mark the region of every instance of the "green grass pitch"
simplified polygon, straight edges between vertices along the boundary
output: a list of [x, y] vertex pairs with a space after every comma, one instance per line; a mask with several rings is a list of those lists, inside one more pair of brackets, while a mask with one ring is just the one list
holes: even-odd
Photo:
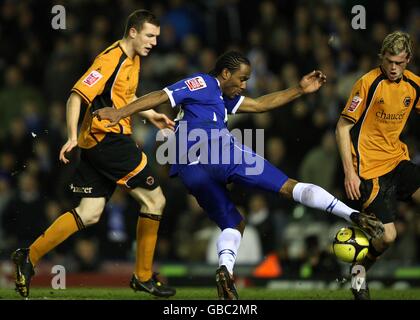
[[[152, 300], [159, 299], [144, 293], [140, 292], [134, 293], [130, 288], [70, 288], [63, 290], [56, 290], [44, 288], [32, 288], [30, 298], [32, 300], [103, 300]], [[342, 289], [334, 290], [322, 289], [324, 290], [285, 290], [258, 288], [242, 288], [238, 290], [241, 300], [352, 300], [352, 296], [349, 290]], [[376, 300], [420, 300], [420, 288], [401, 290], [389, 289], [371, 290], [371, 299]], [[176, 296], [167, 300], [217, 300], [216, 288], [198, 288], [178, 287]], [[0, 288], [0, 300], [23, 299], [12, 289], [8, 289]]]

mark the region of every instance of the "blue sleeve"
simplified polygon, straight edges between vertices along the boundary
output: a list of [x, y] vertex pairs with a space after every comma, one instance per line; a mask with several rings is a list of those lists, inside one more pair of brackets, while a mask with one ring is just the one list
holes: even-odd
[[174, 107], [179, 104], [186, 104], [194, 102], [199, 102], [205, 100], [208, 94], [207, 93], [209, 88], [203, 76], [199, 75], [191, 78], [184, 79], [163, 89], [167, 94], [171, 103], [172, 107]]
[[243, 96], [236, 96], [232, 99], [229, 98], [225, 96], [224, 95], [223, 99], [225, 103], [225, 107], [227, 111], [228, 114], [235, 114], [239, 107], [243, 101], [245, 97]]

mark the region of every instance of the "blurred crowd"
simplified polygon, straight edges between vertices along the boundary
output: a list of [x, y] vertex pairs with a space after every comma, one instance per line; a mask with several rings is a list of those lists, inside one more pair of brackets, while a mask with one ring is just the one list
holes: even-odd
[[[228, 49], [237, 49], [246, 53], [252, 64], [253, 70], [246, 94], [253, 97], [297, 85], [301, 76], [315, 69], [321, 69], [329, 78], [319, 92], [301, 98], [271, 113], [233, 116], [228, 120], [231, 128], [261, 128], [265, 130], [265, 157], [293, 178], [320, 185], [341, 199], [345, 199], [341, 163], [336, 146], [334, 132], [336, 123], [354, 82], [362, 75], [380, 63], [377, 56], [385, 34], [399, 29], [410, 33], [414, 41], [414, 55], [408, 69], [419, 75], [420, 69], [420, 6], [417, 1], [381, 1], [379, 5], [371, 1], [356, 1], [367, 9], [367, 29], [353, 30], [351, 9], [355, 1], [333, 0], [303, 1], [169, 0], [165, 1], [103, 0], [71, 0], [65, 1], [5, 0], [0, 3], [0, 154], [0, 258], [7, 259], [14, 249], [28, 246], [59, 214], [72, 207], [77, 199], [73, 198], [68, 186], [77, 160], [77, 151], [69, 165], [59, 164], [58, 153], [66, 139], [65, 104], [72, 86], [90, 65], [97, 54], [113, 42], [122, 38], [126, 17], [135, 9], [146, 8], [158, 15], [161, 21], [161, 35], [150, 56], [142, 60], [138, 96], [159, 89], [197, 71], [210, 71], [218, 55]], [[344, 220], [299, 206], [273, 195], [231, 186], [233, 198], [249, 223], [238, 257], [238, 263], [257, 264], [272, 253], [280, 258], [285, 272], [305, 274], [331, 274], [337, 267], [335, 260], [331, 258], [329, 245], [337, 229], [345, 224]], [[178, 180], [168, 178], [168, 167], [153, 164], [168, 202], [160, 228], [156, 260], [160, 262], [215, 262], [212, 243], [218, 231]], [[99, 223], [72, 237], [46, 258], [71, 263], [76, 269], [86, 271], [99, 269], [103, 260], [133, 260], [133, 245], [138, 208], [135, 202], [122, 190], [117, 190], [109, 202]], [[382, 259], [402, 265], [420, 264], [420, 209], [410, 202], [399, 206], [396, 223], [399, 236], [394, 246]], [[412, 160], [420, 165], [420, 133], [419, 116], [413, 113], [401, 138], [409, 145]], [[150, 155], [156, 148], [156, 129], [139, 118], [135, 118], [134, 137]], [[66, 8], [66, 30], [53, 30], [51, 8], [59, 3]], [[174, 117], [176, 112], [166, 105], [158, 109]]]

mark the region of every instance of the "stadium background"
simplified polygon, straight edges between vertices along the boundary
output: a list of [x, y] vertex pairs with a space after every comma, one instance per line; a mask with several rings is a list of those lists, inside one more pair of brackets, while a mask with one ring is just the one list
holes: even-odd
[[[133, 9], [148, 8], [161, 18], [161, 33], [158, 44], [149, 57], [143, 59], [138, 95], [159, 89], [193, 72], [209, 71], [219, 53], [232, 48], [243, 50], [252, 62], [253, 72], [248, 84], [248, 95], [255, 97], [273, 91], [296, 85], [302, 75], [316, 68], [327, 74], [328, 82], [319, 92], [299, 99], [285, 107], [271, 113], [248, 116], [240, 115], [230, 118], [230, 128], [265, 128], [265, 156], [290, 176], [320, 185], [344, 200], [343, 176], [334, 138], [334, 129], [340, 112], [356, 79], [378, 64], [377, 54], [386, 33], [399, 29], [409, 32], [415, 42], [414, 53], [409, 69], [419, 75], [420, 43], [420, 7], [416, 1], [290, 1], [180, 0], [158, 1], [107, 0], [85, 1], [20, 1], [6, 0], [0, 2], [0, 146], [0, 288], [12, 287], [10, 253], [17, 247], [27, 246], [65, 209], [72, 207], [74, 200], [68, 190], [68, 182], [73, 174], [75, 161], [65, 167], [58, 162], [58, 151], [66, 140], [65, 119], [65, 103], [71, 87], [98, 54], [112, 42], [122, 37], [126, 17]], [[233, 186], [233, 198], [247, 218], [248, 226], [240, 251], [237, 270], [240, 285], [265, 284], [268, 279], [318, 279], [334, 282], [345, 274], [347, 266], [336, 262], [329, 249], [333, 236], [344, 221], [253, 190], [246, 190]], [[38, 268], [34, 284], [48, 285], [51, 278], [51, 265], [63, 264], [76, 285], [125, 285], [132, 270], [137, 206], [125, 193], [116, 191], [98, 225], [72, 237], [45, 258]], [[212, 285], [216, 255], [214, 243], [217, 230], [177, 180], [168, 178], [168, 168], [155, 165], [167, 200], [156, 252], [156, 268], [175, 285]], [[399, 235], [395, 244], [372, 270], [372, 276], [388, 284], [391, 280], [420, 278], [420, 208], [412, 204], [400, 204], [396, 223]], [[402, 139], [408, 143], [413, 161], [420, 164], [420, 134], [419, 117], [413, 114]], [[150, 154], [155, 151], [155, 129], [137, 118], [134, 136]], [[51, 26], [51, 7], [57, 3], [66, 7], [66, 30], [54, 30]], [[364, 5], [368, 14], [366, 30], [353, 30], [351, 8], [357, 4]], [[175, 116], [175, 112], [168, 106], [161, 106], [160, 111]]]

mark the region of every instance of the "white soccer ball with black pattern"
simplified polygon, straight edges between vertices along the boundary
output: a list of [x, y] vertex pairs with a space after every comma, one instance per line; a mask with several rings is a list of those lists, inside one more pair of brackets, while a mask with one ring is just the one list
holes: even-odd
[[336, 234], [333, 244], [333, 250], [336, 257], [341, 261], [350, 263], [359, 262], [363, 260], [367, 254], [369, 245], [369, 240], [365, 233], [361, 229], [351, 226], [353, 227], [348, 226], [340, 229]]

